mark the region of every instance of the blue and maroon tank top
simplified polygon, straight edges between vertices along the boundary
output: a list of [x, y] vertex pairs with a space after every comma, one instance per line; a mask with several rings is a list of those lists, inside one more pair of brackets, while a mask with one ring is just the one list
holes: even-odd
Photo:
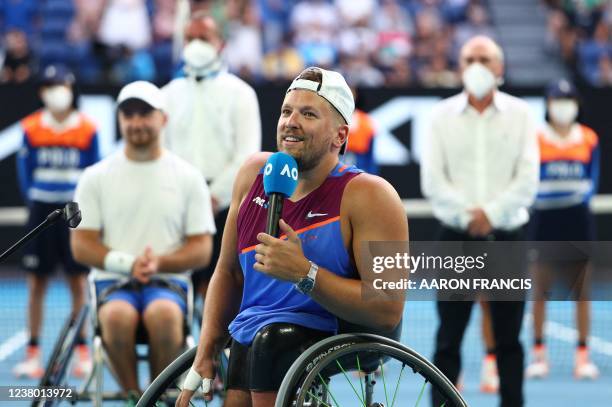
[[[241, 344], [250, 345], [257, 332], [267, 324], [283, 322], [334, 333], [337, 331], [337, 318], [314, 301], [310, 297], [299, 292], [292, 283], [274, 279], [253, 269], [257, 234], [265, 230], [267, 214], [267, 200], [263, 186], [263, 174], [261, 170], [239, 210], [237, 225], [239, 258], [244, 277], [244, 284], [242, 302], [239, 313], [229, 326], [230, 335]], [[304, 254], [309, 260], [338, 275], [345, 277], [357, 277], [357, 271], [350, 261], [349, 255], [343, 243], [340, 221], [340, 207], [344, 189], [348, 182], [363, 171], [353, 166], [350, 167], [339, 163], [319, 187], [298, 201], [285, 200], [281, 216], [298, 234], [302, 242]]]

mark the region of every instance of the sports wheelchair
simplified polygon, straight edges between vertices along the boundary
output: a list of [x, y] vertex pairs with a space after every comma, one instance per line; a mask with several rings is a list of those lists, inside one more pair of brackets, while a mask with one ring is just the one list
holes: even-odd
[[[397, 341], [401, 331], [401, 324], [391, 333], [382, 334], [340, 320], [339, 334], [317, 342], [304, 352], [293, 364], [285, 376], [278, 393], [275, 407], [338, 407], [343, 405], [372, 407], [422, 405], [428, 385], [439, 391], [445, 401], [440, 407], [467, 407], [466, 403], [451, 382], [427, 359]], [[191, 368], [197, 349], [193, 348], [185, 352], [166, 368], [145, 391], [136, 406], [143, 407], [155, 406], [170, 391], [176, 394], [182, 385], [181, 377]], [[195, 393], [192, 405], [202, 399], [201, 394]], [[347, 394], [352, 400], [346, 403]]]
[[[104, 369], [105, 365], [118, 384], [117, 375], [112, 366], [104, 349], [98, 318], [98, 309], [108, 295], [118, 289], [125, 288], [135, 283], [123, 274], [116, 274], [111, 277], [109, 272], [104, 272], [105, 277], [101, 278], [94, 273], [90, 273], [88, 280], [90, 303], [82, 308], [76, 318], [67, 320], [58, 337], [43, 376], [39, 384], [40, 387], [52, 386], [63, 387], [67, 386], [67, 376], [79, 333], [89, 314], [94, 332], [93, 341], [93, 368], [73, 397], [69, 400], [73, 403], [91, 400], [93, 407], [101, 407], [105, 401], [125, 399], [121, 391], [104, 391]], [[194, 295], [190, 275], [186, 274], [157, 274], [154, 283], [177, 292], [184, 299], [187, 306], [184, 327], [184, 341], [185, 349], [194, 348], [195, 342], [192, 333], [192, 323], [194, 316]], [[61, 403], [58, 399], [42, 399], [34, 401], [32, 405], [48, 407]], [[140, 326], [137, 333], [136, 345], [147, 345], [147, 336], [144, 327]], [[146, 353], [137, 353], [137, 361], [148, 359]], [[99, 284], [106, 283], [104, 289], [99, 289]]]

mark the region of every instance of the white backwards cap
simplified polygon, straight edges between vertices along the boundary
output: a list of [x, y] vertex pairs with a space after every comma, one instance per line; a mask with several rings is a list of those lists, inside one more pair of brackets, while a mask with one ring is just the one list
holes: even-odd
[[306, 79], [295, 78], [287, 90], [288, 94], [291, 90], [298, 89], [309, 90], [314, 92], [328, 101], [341, 115], [347, 124], [350, 124], [355, 105], [353, 96], [350, 88], [342, 75], [338, 72], [327, 70], [317, 67], [311, 67], [321, 72], [322, 76], [322, 80], [320, 84], [317, 82]]

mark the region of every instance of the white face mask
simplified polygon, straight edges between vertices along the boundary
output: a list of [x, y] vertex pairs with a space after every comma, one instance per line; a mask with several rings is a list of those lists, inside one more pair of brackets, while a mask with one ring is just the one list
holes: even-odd
[[497, 81], [493, 73], [481, 63], [475, 62], [467, 67], [463, 73], [462, 78], [466, 91], [478, 99], [484, 98], [496, 85]]
[[189, 42], [183, 49], [183, 58], [186, 65], [185, 69], [188, 75], [200, 76], [204, 76], [218, 69], [218, 51], [210, 44], [202, 40], [196, 39]]
[[578, 112], [578, 105], [576, 101], [571, 99], [556, 99], [549, 102], [548, 108], [548, 112], [551, 120], [555, 123], [560, 125], [565, 126], [572, 124], [575, 120], [577, 116]]
[[62, 85], [55, 85], [48, 88], [43, 91], [41, 97], [44, 104], [47, 109], [52, 112], [63, 112], [69, 110], [73, 101], [73, 94], [71, 90], [68, 86]]

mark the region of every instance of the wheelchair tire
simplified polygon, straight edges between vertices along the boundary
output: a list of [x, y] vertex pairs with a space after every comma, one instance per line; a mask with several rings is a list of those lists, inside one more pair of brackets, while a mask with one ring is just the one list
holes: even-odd
[[[283, 380], [276, 400], [275, 407], [303, 407], [307, 392], [302, 389], [310, 389], [318, 379], [329, 373], [333, 375], [337, 369], [333, 363], [352, 354], [371, 355], [386, 359], [392, 358], [406, 366], [410, 367], [414, 374], [419, 374], [428, 383], [438, 390], [446, 400], [445, 407], [467, 407], [466, 403], [453, 385], [434, 365], [421, 355], [400, 343], [381, 336], [369, 334], [344, 334], [331, 337], [316, 343], [304, 352], [292, 365]], [[399, 404], [405, 405], [404, 401]], [[359, 404], [363, 405], [363, 401]]]
[[[84, 305], [79, 312], [75, 319], [68, 318], [61, 330], [58, 338], [55, 343], [51, 356], [46, 366], [45, 371], [39, 383], [39, 388], [50, 386], [61, 386], [65, 384], [66, 375], [73, 353], [79, 333], [88, 314], [89, 305]], [[60, 402], [56, 400], [39, 400], [32, 403], [33, 407], [43, 406], [48, 407]]]
[[197, 347], [193, 347], [182, 354], [163, 370], [146, 389], [137, 403], [137, 407], [145, 407], [154, 406], [155, 404], [168, 388], [183, 374], [191, 368], [197, 351]]

